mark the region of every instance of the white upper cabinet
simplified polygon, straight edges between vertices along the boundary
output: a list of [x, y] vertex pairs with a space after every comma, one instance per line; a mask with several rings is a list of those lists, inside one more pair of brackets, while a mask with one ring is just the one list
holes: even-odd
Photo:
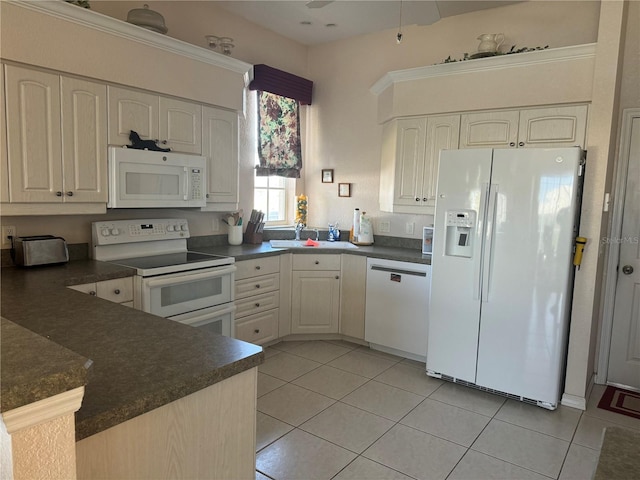
[[460, 148], [495, 148], [560, 147], [580, 146], [584, 148], [586, 131], [587, 105], [559, 106], [532, 109], [469, 113], [462, 115], [461, 125]]
[[65, 202], [106, 202], [108, 194], [107, 183], [107, 149], [106, 138], [107, 124], [106, 86], [74, 78], [61, 77], [63, 161], [63, 180], [65, 196]]
[[201, 126], [202, 116], [202, 106], [198, 104], [160, 96], [159, 101], [159, 137], [162, 141], [166, 141], [168, 146], [175, 151], [198, 154], [202, 153], [202, 130]]
[[6, 65], [6, 98], [9, 169], [9, 194], [11, 202], [45, 202], [60, 201], [62, 193], [62, 157], [60, 111], [60, 83], [58, 75]]
[[[9, 185], [8, 200], [12, 203], [107, 203], [106, 156], [106, 86], [78, 79], [7, 65], [5, 69], [6, 77], [6, 102]], [[95, 208], [87, 208], [86, 213], [94, 212]], [[72, 213], [84, 213], [81, 208]]]
[[515, 147], [518, 137], [519, 111], [499, 111], [497, 112], [483, 112], [463, 114], [461, 120], [460, 148], [486, 148]]
[[239, 200], [238, 193], [239, 172], [238, 167], [238, 116], [235, 112], [204, 106], [203, 113], [202, 154], [208, 159], [207, 200], [207, 206], [203, 209], [210, 210], [227, 211], [237, 209]]
[[440, 149], [457, 148], [460, 124], [460, 115], [443, 115], [437, 116], [406, 118], [394, 120], [385, 125], [383, 132], [383, 148], [381, 168], [380, 207], [382, 211], [419, 214], [433, 214], [435, 203], [435, 190]]
[[586, 139], [587, 113], [588, 109], [587, 105], [553, 107], [525, 110], [521, 110], [519, 120], [518, 147], [544, 147], [579, 146], [585, 149]]
[[181, 100], [162, 97], [155, 94], [108, 86], [109, 106], [109, 145], [130, 145], [129, 135], [131, 130], [137, 132], [142, 139], [159, 140], [159, 146], [163, 148], [171, 148], [172, 151], [198, 154], [202, 152], [201, 130], [202, 110], [201, 105]]

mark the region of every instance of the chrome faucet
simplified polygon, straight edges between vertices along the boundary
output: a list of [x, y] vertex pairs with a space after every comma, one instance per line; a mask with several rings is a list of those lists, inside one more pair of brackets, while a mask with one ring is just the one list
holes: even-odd
[[298, 241], [300, 240], [300, 234], [303, 229], [304, 229], [305, 225], [302, 223], [297, 223], [295, 227], [295, 240]]
[[319, 229], [316, 228], [312, 230], [315, 232], [315, 241], [319, 241]]

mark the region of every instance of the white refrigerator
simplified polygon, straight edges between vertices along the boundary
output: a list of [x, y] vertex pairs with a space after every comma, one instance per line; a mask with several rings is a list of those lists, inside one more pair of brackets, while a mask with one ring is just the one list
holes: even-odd
[[577, 148], [475, 149], [442, 151], [440, 157], [434, 230], [432, 265], [432, 281], [428, 324], [427, 373], [432, 376], [466, 384], [550, 409], [556, 409], [563, 386], [567, 340], [574, 277], [573, 254], [579, 219], [585, 152]]

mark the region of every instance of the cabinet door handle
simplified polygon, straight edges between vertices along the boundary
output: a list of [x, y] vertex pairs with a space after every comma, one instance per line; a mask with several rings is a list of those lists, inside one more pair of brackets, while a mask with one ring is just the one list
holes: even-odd
[[259, 265], [255, 266], [255, 268], [256, 270], [260, 270], [262, 268], [260, 267], [262, 266]]
[[260, 329], [254, 329], [254, 333], [258, 334], [259, 332], [260, 334]]
[[510, 142], [509, 145], [510, 147], [514, 147], [516, 145], [515, 142]]
[[89, 295], [94, 296], [96, 296], [96, 291], [91, 291], [90, 290]]
[[260, 307], [260, 303], [255, 303], [255, 307], [258, 308]]
[[211, 196], [208, 194], [206, 194], [206, 198], [209, 198]]
[[316, 266], [317, 265], [320, 263], [317, 259], [315, 262]]
[[337, 274], [335, 277], [336, 281], [337, 280], [340, 278]]
[[57, 191], [55, 194], [56, 196], [61, 197], [63, 195], [61, 191]]
[[421, 198], [417, 197], [416, 196], [415, 201], [419, 202], [421, 200], [419, 199]]
[[427, 201], [427, 197], [423, 197], [422, 201], [425, 202]]
[[114, 294], [119, 295], [121, 293], [120, 289], [115, 289], [114, 292]]
[[71, 197], [72, 196], [75, 194], [71, 191], [67, 191], [69, 192], [66, 192], [66, 195]]
[[255, 287], [257, 289], [261, 288], [260, 287], [260, 284], [256, 284]]
[[519, 141], [518, 146], [522, 147], [526, 144], [524, 142], [520, 142]]

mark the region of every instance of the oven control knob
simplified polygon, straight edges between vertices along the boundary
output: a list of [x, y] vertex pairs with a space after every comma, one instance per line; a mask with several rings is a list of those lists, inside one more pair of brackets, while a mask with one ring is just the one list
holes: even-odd
[[101, 231], [101, 235], [104, 236], [109, 236], [110, 234], [110, 230], [107, 228], [103, 228]]
[[114, 228], [110, 230], [111, 235], [117, 236], [119, 233], [119, 232], [118, 228]]
[[169, 232], [173, 232], [174, 230], [174, 226], [172, 225], [168, 225], [167, 230]]
[[180, 227], [182, 231], [187, 231], [188, 229], [188, 228], [187, 224], [182, 224], [184, 225], [180, 225], [182, 226]]

